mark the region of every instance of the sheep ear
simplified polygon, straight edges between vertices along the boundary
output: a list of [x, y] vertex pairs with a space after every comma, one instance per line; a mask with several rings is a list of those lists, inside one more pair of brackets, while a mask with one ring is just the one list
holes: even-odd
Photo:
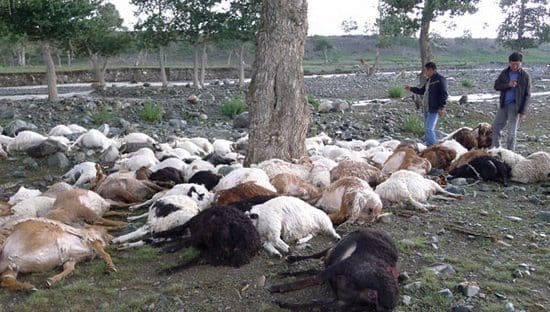
[[252, 219], [258, 219], [258, 214], [254, 213], [252, 213], [248, 216]]

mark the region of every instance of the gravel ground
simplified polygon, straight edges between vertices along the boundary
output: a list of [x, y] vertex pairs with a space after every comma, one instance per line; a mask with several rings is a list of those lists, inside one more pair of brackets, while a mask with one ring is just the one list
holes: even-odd
[[[395, 207], [385, 207], [396, 214], [384, 222], [371, 225], [388, 231], [398, 243], [400, 251], [399, 271], [409, 277], [401, 286], [402, 301], [396, 311], [448, 311], [453, 307], [461, 307], [470, 311], [544, 311], [550, 308], [550, 246], [547, 236], [550, 231], [548, 218], [550, 183], [527, 185], [514, 184], [506, 188], [491, 182], [483, 182], [475, 185], [457, 187], [465, 194], [465, 200], [449, 202], [434, 201], [438, 208], [428, 213], [403, 213]], [[158, 275], [158, 269], [178, 263], [183, 256], [179, 254], [162, 254], [152, 248], [146, 247], [136, 250], [109, 250], [119, 271], [109, 275], [101, 274], [104, 265], [97, 260], [80, 265], [74, 275], [50, 290], [40, 287], [51, 273], [25, 275], [21, 278], [37, 284], [41, 289], [33, 294], [12, 294], [0, 289], [0, 311], [46, 310], [51, 311], [86, 311], [93, 307], [106, 311], [278, 311], [272, 300], [304, 302], [314, 298], [329, 299], [332, 295], [327, 285], [284, 295], [270, 295], [263, 286], [283, 281], [278, 272], [320, 267], [317, 261], [288, 265], [281, 259], [271, 258], [263, 251], [249, 264], [237, 269], [202, 265], [168, 276]], [[234, 128], [232, 121], [220, 113], [221, 102], [229, 98], [243, 94], [238, 88], [220, 83], [199, 92], [187, 87], [174, 87], [163, 90], [153, 87], [111, 88], [88, 97], [71, 97], [52, 104], [42, 100], [0, 101], [0, 125], [5, 128], [16, 118], [36, 125], [39, 131], [47, 132], [53, 125], [77, 123], [88, 128], [95, 127], [93, 113], [104, 109], [114, 116], [109, 122], [112, 135], [131, 131], [142, 131], [161, 140], [177, 135], [213, 137], [234, 139], [246, 133], [246, 129]], [[411, 99], [406, 93], [404, 98], [372, 103], [366, 107], [326, 113], [312, 113], [311, 132], [325, 131], [331, 136], [341, 139], [393, 138], [421, 138], [402, 129], [403, 117], [417, 113]], [[415, 82], [414, 73], [397, 73], [370, 77], [354, 75], [306, 79], [307, 93], [316, 97], [353, 102], [386, 97], [389, 86]], [[42, 188], [56, 181], [65, 169], [48, 167], [41, 161], [20, 156], [0, 161], [0, 197], [5, 198], [17, 190], [20, 185]], [[550, 95], [534, 97], [528, 121], [520, 126], [518, 151], [524, 155], [541, 150], [550, 152], [548, 117], [550, 113]], [[448, 105], [448, 114], [439, 124], [441, 130], [448, 132], [463, 125], [474, 125], [481, 121], [492, 122], [496, 101]], [[449, 77], [451, 95], [494, 93], [491, 88], [499, 69], [441, 72]], [[161, 104], [166, 113], [162, 122], [151, 124], [140, 121], [139, 110], [148, 101]], [[533, 92], [543, 92], [550, 89], [549, 73], [532, 68]], [[304, 254], [318, 251], [334, 243], [329, 238], [321, 236], [312, 240], [310, 248], [303, 250], [293, 248], [293, 253]], [[465, 281], [475, 283], [481, 288], [476, 295], [468, 297], [459, 290], [458, 284]], [[456, 226], [476, 232], [485, 232], [498, 238], [499, 243], [477, 235], [460, 233]], [[443, 263], [454, 268], [450, 274], [435, 274], [430, 268]], [[190, 105], [186, 100], [192, 93], [200, 97], [199, 105]], [[342, 234], [353, 230], [357, 226], [345, 225], [336, 229]], [[472, 82], [472, 87], [466, 88], [461, 81]], [[186, 121], [181, 128], [174, 120]]]

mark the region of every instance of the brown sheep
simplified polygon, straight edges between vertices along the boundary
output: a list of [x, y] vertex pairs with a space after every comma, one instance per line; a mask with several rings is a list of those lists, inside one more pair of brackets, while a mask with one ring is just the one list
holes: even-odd
[[43, 272], [51, 270], [62, 264], [64, 271], [47, 279], [47, 284], [50, 286], [66, 277], [74, 271], [76, 264], [85, 260], [91, 259], [97, 254], [104, 260], [108, 269], [117, 271], [110, 256], [105, 252], [104, 248], [110, 241], [112, 237], [103, 229], [95, 227], [75, 228], [53, 220], [41, 219], [26, 219], [14, 225], [10, 235], [6, 239], [0, 252], [0, 286], [13, 291], [24, 290], [37, 290], [34, 285], [17, 281], [17, 273]]
[[151, 198], [156, 192], [163, 190], [163, 188], [148, 180], [138, 180], [134, 172], [117, 172], [107, 176], [98, 167], [96, 179], [90, 188], [104, 198], [127, 203], [139, 203]]
[[477, 127], [472, 130], [477, 139], [477, 144], [478, 148], [490, 148], [492, 144], [492, 127], [490, 124], [486, 123], [480, 123]]
[[427, 148], [420, 153], [419, 156], [427, 159], [430, 163], [433, 169], [435, 168], [447, 170], [455, 158], [456, 156], [456, 151], [444, 146], [439, 145], [438, 143]]
[[454, 170], [453, 169], [467, 164], [472, 160], [475, 158], [482, 156], [489, 156], [488, 152], [485, 150], [474, 149], [463, 154], [449, 166], [448, 171]]
[[463, 128], [459, 130], [450, 138], [455, 140], [458, 142], [468, 150], [471, 150], [478, 147], [477, 137], [474, 135], [473, 131], [467, 128]]
[[412, 149], [408, 147], [400, 147], [402, 148], [395, 149], [393, 154], [385, 161], [382, 169], [382, 173], [389, 175], [401, 169], [413, 171], [422, 175], [426, 175], [431, 169], [431, 164], [428, 160], [417, 155], [417, 153]]
[[233, 203], [253, 198], [259, 196], [269, 195], [272, 196], [279, 195], [275, 192], [267, 189], [263, 187], [258, 185], [253, 181], [249, 181], [247, 182], [241, 183], [231, 188], [223, 190], [217, 192], [215, 201], [217, 205], [229, 205]]
[[277, 190], [280, 195], [295, 196], [307, 201], [318, 197], [320, 189], [309, 183], [305, 181], [299, 177], [291, 173], [280, 173], [273, 177], [270, 182]]
[[13, 214], [13, 212], [11, 210], [11, 205], [7, 203], [3, 202], [0, 202], [0, 217], [4, 216], [8, 216]]
[[351, 176], [359, 178], [369, 183], [370, 186], [374, 187], [387, 179], [387, 175], [381, 172], [381, 170], [365, 162], [354, 161], [350, 160], [345, 160], [339, 162], [337, 166], [333, 168], [330, 172], [330, 178], [331, 182], [336, 181], [344, 177]]

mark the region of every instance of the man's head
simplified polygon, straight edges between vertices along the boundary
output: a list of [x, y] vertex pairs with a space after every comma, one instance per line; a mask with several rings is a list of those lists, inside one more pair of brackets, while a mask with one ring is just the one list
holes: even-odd
[[509, 61], [509, 66], [512, 71], [517, 71], [521, 68], [522, 64], [523, 55], [521, 53], [517, 52], [512, 52], [514, 53], [510, 54], [508, 59]]
[[437, 68], [435, 63], [433, 62], [430, 62], [426, 63], [424, 67], [425, 67], [425, 72], [427, 77], [430, 78], [431, 78], [436, 71]]

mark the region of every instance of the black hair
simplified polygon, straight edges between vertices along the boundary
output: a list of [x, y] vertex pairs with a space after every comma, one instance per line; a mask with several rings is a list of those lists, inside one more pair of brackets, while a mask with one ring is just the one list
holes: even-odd
[[510, 57], [508, 58], [509, 62], [522, 62], [523, 57], [522, 53], [518, 52], [514, 52], [508, 56]]
[[425, 68], [428, 69], [432, 69], [436, 70], [437, 68], [436, 64], [433, 62], [429, 62], [425, 64]]

